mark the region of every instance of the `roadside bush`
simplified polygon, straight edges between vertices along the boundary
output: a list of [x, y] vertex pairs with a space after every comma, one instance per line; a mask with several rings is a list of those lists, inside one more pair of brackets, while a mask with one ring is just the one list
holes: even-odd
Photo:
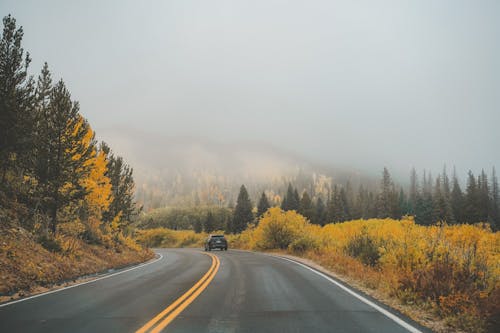
[[151, 247], [202, 247], [205, 239], [207, 237], [205, 233], [196, 233], [191, 230], [173, 230], [162, 228], [157, 228], [155, 229], [137, 230], [136, 233], [135, 238], [137, 242], [144, 246]]
[[345, 252], [350, 256], [359, 259], [363, 264], [371, 266], [376, 266], [380, 257], [379, 251], [377, 245], [371, 236], [367, 233], [366, 228], [363, 228], [360, 234], [352, 238], [348, 243], [345, 248]]
[[160, 228], [155, 228], [157, 229], [139, 230], [137, 231], [136, 240], [144, 246], [151, 247], [159, 247], [164, 246], [168, 244], [174, 244], [175, 240], [171, 230]]
[[318, 248], [318, 244], [316, 240], [312, 237], [308, 235], [304, 235], [299, 238], [294, 240], [288, 247], [288, 250], [293, 253], [302, 254], [310, 250], [317, 250]]
[[260, 220], [258, 225], [254, 231], [255, 243], [258, 248], [263, 249], [279, 249], [286, 250], [295, 241], [297, 241], [304, 235], [306, 227], [308, 224], [307, 220], [302, 216], [294, 211], [283, 211], [277, 207], [273, 207], [266, 212]]

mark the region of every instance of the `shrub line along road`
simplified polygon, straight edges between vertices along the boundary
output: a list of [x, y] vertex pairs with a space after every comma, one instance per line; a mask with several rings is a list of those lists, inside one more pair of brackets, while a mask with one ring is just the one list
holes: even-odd
[[7, 304], [0, 307], [0, 332], [234, 332], [420, 332], [430, 332], [410, 320], [347, 287], [328, 276], [300, 263], [284, 258], [243, 251], [213, 252], [207, 253], [194, 249], [158, 249], [159, 259], [144, 265], [109, 275], [93, 281], [28, 299]]

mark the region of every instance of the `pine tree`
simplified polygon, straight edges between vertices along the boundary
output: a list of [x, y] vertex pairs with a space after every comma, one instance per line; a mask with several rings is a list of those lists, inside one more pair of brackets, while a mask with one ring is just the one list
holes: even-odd
[[107, 157], [108, 169], [106, 176], [111, 180], [112, 194], [112, 200], [107, 211], [103, 212], [103, 220], [106, 222], [110, 222], [117, 219], [121, 227], [133, 220], [139, 212], [134, 198], [135, 184], [133, 177], [133, 170], [120, 156], [116, 156], [112, 152], [107, 144], [103, 142], [101, 148]]
[[495, 168], [493, 167], [492, 171], [491, 180], [491, 206], [490, 223], [494, 231], [498, 231], [500, 228], [500, 197], [498, 181]]
[[486, 173], [482, 170], [480, 175], [478, 178], [478, 215], [479, 213], [478, 220], [481, 222], [487, 222], [490, 218], [491, 209], [490, 200], [490, 192], [488, 180]]
[[349, 179], [346, 183], [345, 188], [344, 198], [345, 202], [345, 207], [346, 219], [349, 220], [355, 219], [354, 215], [355, 207], [354, 209], [355, 203], [355, 195], [350, 182]]
[[436, 179], [436, 181], [433, 198], [433, 209], [432, 222], [434, 223], [444, 221], [446, 221], [445, 214], [446, 209], [446, 205], [444, 195], [441, 190], [441, 178], [439, 175]]
[[298, 193], [297, 188], [294, 188], [293, 197], [293, 201], [291, 202], [292, 210], [298, 211], [298, 210], [300, 206], [300, 197]]
[[[287, 191], [287, 193], [285, 193], [281, 202], [280, 208], [285, 211], [288, 210], [289, 205], [288, 200], [288, 192], [290, 191]], [[289, 190], [291, 186], [291, 184], [290, 183], [289, 186]]]
[[22, 27], [17, 28], [15, 19], [9, 15], [3, 18], [3, 33], [0, 42], [0, 192], [8, 193], [11, 198], [16, 197], [20, 190], [20, 186], [15, 186], [13, 181], [7, 182], [7, 174], [10, 173], [17, 183], [31, 167], [33, 160], [32, 150], [33, 146], [35, 118], [34, 105], [35, 105], [34, 82], [27, 72], [31, 60], [28, 54], [24, 55], [24, 51], [21, 45], [23, 36], [23, 31]]
[[453, 220], [454, 223], [465, 223], [464, 214], [464, 198], [455, 169], [454, 170], [452, 179], [452, 183], [451, 198], [450, 197], [451, 204], [451, 208], [454, 219]]
[[214, 231], [216, 227], [215, 226], [215, 220], [212, 212], [210, 211], [209, 211], [205, 220], [204, 227], [205, 232], [210, 233]]
[[377, 209], [379, 214], [377, 214], [379, 218], [387, 218], [393, 216], [393, 204], [394, 200], [393, 185], [388, 169], [384, 166], [383, 174], [381, 182], [381, 189], [379, 195]]
[[252, 210], [253, 207], [251, 202], [247, 191], [244, 185], [242, 185], [238, 196], [236, 206], [233, 213], [232, 228], [233, 233], [239, 233], [246, 229], [248, 224], [252, 222], [254, 218]]
[[193, 229], [195, 233], [201, 233], [203, 229], [203, 226], [200, 219], [199, 218], [195, 218], [193, 224]]
[[411, 215], [415, 215], [416, 213], [416, 207], [418, 192], [418, 177], [415, 168], [412, 168], [410, 176], [410, 185], [408, 201], [409, 203], [409, 214]]
[[345, 193], [343, 188], [339, 189], [337, 185], [335, 185], [333, 191], [329, 197], [329, 199], [327, 202], [327, 219], [328, 223], [333, 222], [337, 223], [338, 222], [342, 222], [347, 219], [346, 210]]
[[371, 200], [370, 195], [367, 189], [364, 188], [362, 184], [361, 184], [358, 191], [358, 194], [356, 202], [357, 202], [358, 217], [355, 218], [365, 219], [373, 217], [377, 216], [375, 215], [377, 214], [373, 215], [372, 212], [373, 209]]
[[473, 175], [472, 171], [469, 171], [468, 176], [467, 186], [465, 198], [465, 205], [464, 203], [465, 208], [464, 215], [465, 223], [474, 223], [479, 222], [480, 218], [480, 214], [478, 209], [480, 206], [478, 201], [479, 197], [479, 192], [475, 176]]
[[52, 78], [47, 63], [44, 63], [41, 73], [38, 78], [36, 92], [36, 125], [35, 138], [36, 136], [34, 153], [35, 161], [34, 172], [39, 184], [37, 194], [39, 202], [43, 196], [46, 189], [42, 186], [47, 183], [48, 172], [49, 172], [48, 166], [50, 150], [49, 134], [50, 132], [49, 123], [47, 120], [49, 116], [49, 110], [50, 96], [52, 89]]
[[298, 212], [305, 217], [310, 221], [314, 220], [315, 210], [312, 201], [307, 191], [304, 191], [302, 197], [300, 201], [299, 208]]
[[337, 215], [338, 207], [337, 209], [336, 199], [338, 195], [337, 192], [338, 192], [337, 185], [335, 185], [332, 192], [328, 195], [326, 206], [326, 217], [327, 223], [337, 222]]
[[316, 205], [315, 216], [313, 220], [311, 221], [315, 224], [324, 225], [327, 223], [326, 220], [326, 208], [324, 203], [320, 196], [318, 197]]
[[88, 176], [90, 169], [89, 161], [94, 152], [94, 138], [89, 136], [90, 127], [86, 121], [79, 113], [79, 104], [71, 100], [70, 94], [63, 82], [59, 81], [51, 90], [50, 99], [47, 110], [47, 121], [49, 125], [46, 134], [48, 147], [46, 148], [49, 153], [47, 157], [47, 177], [44, 187], [46, 191], [45, 196], [45, 205], [48, 209], [51, 222], [50, 229], [55, 234], [58, 221], [58, 213], [60, 209], [83, 198], [88, 193], [79, 181]]
[[442, 191], [444, 203], [444, 217], [445, 221], [449, 224], [454, 224], [455, 222], [455, 215], [454, 217], [451, 201], [451, 191], [450, 182], [447, 174], [446, 167], [446, 166], [443, 167], [442, 182]]
[[340, 205], [341, 221], [346, 221], [351, 219], [351, 214], [350, 212], [351, 208], [349, 204], [348, 194], [347, 193], [347, 189], [343, 187], [342, 187], [339, 192], [339, 201]]
[[299, 207], [299, 201], [300, 201], [297, 190], [292, 187], [291, 183], [289, 183], [286, 195], [285, 195], [281, 205], [281, 209], [285, 211], [292, 210], [298, 211]]
[[257, 217], [260, 218], [270, 207], [270, 205], [267, 197], [264, 191], [262, 194], [258, 203], [257, 208]]
[[406, 196], [402, 187], [401, 186], [398, 199], [399, 211], [399, 216], [408, 215], [410, 211], [408, 200]]
[[431, 186], [432, 178], [429, 172], [428, 177], [425, 169], [423, 175], [423, 180], [422, 193], [417, 196], [415, 223], [423, 225], [428, 225], [432, 224], [433, 220], [433, 214], [434, 212], [433, 205], [432, 184]]

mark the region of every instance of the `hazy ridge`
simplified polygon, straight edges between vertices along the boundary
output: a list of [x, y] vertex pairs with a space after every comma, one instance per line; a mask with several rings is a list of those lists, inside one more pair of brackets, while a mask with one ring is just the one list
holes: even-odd
[[325, 197], [333, 184], [344, 184], [349, 180], [352, 186], [357, 187], [361, 183], [369, 185], [376, 184], [377, 179], [354, 169], [348, 170], [338, 167], [313, 163], [295, 154], [277, 148], [272, 143], [260, 142], [217, 142], [194, 137], [172, 137], [121, 129], [109, 129], [99, 131], [99, 138], [110, 142], [119, 154], [123, 155], [133, 167], [137, 186], [137, 196], [139, 203], [143, 204], [145, 209], [176, 205], [212, 204], [224, 206], [229, 205], [235, 201], [240, 186], [244, 183], [254, 201], [262, 191], [266, 191], [272, 200], [279, 201], [289, 182], [294, 183], [300, 191], [306, 190], [314, 196], [321, 196]]

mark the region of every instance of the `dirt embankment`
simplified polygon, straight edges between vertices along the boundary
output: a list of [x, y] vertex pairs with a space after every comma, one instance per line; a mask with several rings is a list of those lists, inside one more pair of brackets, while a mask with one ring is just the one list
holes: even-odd
[[63, 251], [53, 252], [48, 250], [38, 243], [31, 234], [22, 228], [13, 227], [5, 229], [0, 229], [0, 302], [2, 302], [21, 297], [68, 285], [77, 281], [88, 280], [90, 275], [144, 262], [154, 257], [154, 253], [148, 249], [116, 243], [112, 246], [108, 246], [93, 244], [88, 244], [77, 238], [64, 238]]

